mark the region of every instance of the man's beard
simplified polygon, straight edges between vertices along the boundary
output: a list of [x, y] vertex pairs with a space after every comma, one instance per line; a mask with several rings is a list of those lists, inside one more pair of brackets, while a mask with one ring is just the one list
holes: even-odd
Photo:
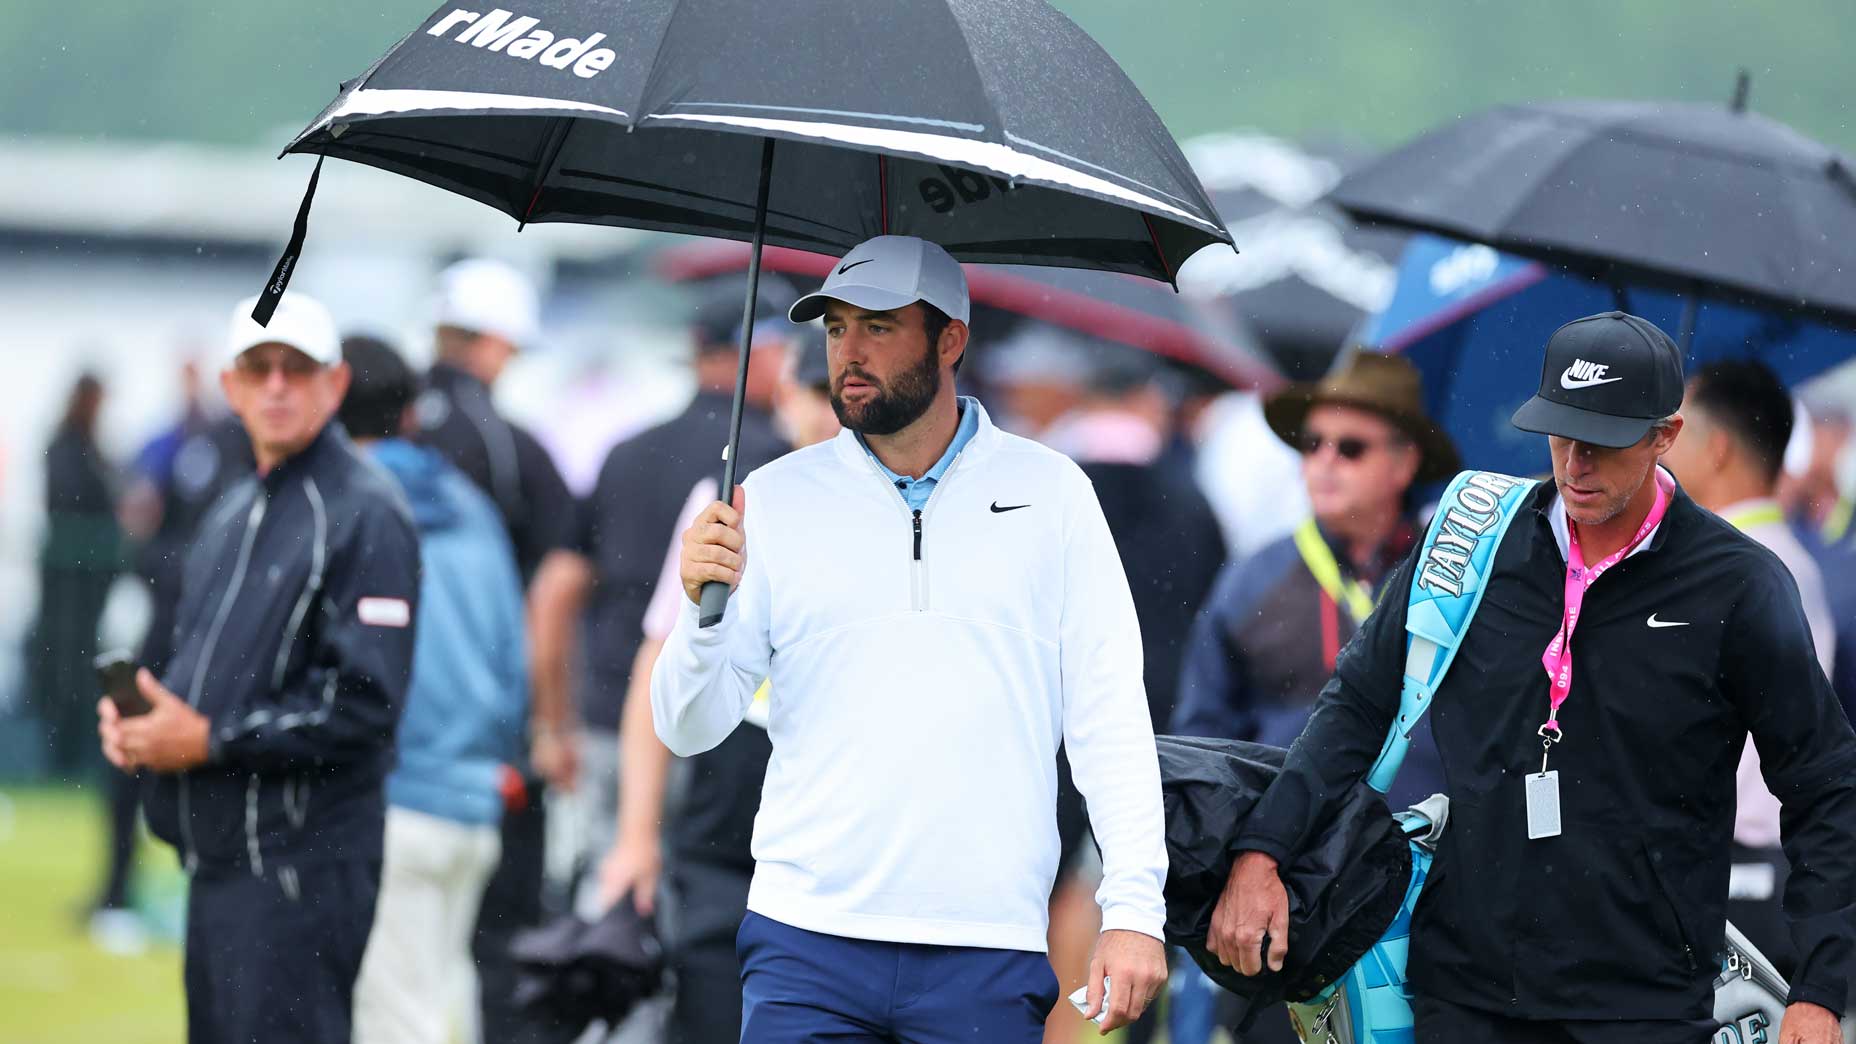
[[[881, 383], [866, 371], [848, 369], [833, 382], [830, 394], [831, 406], [843, 427], [862, 434], [882, 436], [894, 434], [916, 421], [926, 412], [941, 390], [942, 377], [936, 353], [931, 344], [924, 352], [918, 364]], [[874, 392], [868, 400], [859, 404], [847, 404], [842, 397], [844, 379], [853, 375], [871, 384]]]

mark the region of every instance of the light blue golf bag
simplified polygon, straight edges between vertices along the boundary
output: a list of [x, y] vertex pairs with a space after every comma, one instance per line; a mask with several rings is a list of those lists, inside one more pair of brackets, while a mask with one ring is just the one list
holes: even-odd
[[[1407, 612], [1407, 653], [1398, 715], [1367, 778], [1368, 785], [1383, 794], [1388, 791], [1409, 748], [1412, 733], [1430, 705], [1478, 609], [1499, 543], [1535, 483], [1488, 472], [1463, 472], [1450, 483], [1428, 528], [1411, 586]], [[1412, 870], [1403, 904], [1384, 936], [1338, 980], [1307, 1002], [1289, 1004], [1290, 1018], [1307, 1044], [1411, 1044], [1413, 1021], [1406, 971], [1412, 914], [1425, 883], [1438, 840], [1447, 825], [1448, 800], [1436, 795], [1397, 816], [1411, 845]]]

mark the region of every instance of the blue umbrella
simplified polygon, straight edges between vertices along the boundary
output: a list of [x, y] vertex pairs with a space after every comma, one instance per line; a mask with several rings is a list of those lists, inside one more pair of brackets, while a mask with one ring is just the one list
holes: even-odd
[[1551, 469], [1544, 439], [1515, 430], [1508, 421], [1514, 410], [1537, 390], [1543, 346], [1554, 330], [1568, 320], [1618, 307], [1643, 316], [1673, 334], [1683, 327], [1685, 305], [1695, 309], [1685, 363], [1690, 370], [1717, 359], [1758, 357], [1791, 386], [1856, 356], [1856, 332], [1757, 307], [1693, 298], [1660, 289], [1638, 286], [1618, 287], [1475, 244], [1426, 234], [1413, 237], [1403, 254], [1392, 302], [1367, 322], [1358, 341], [1367, 348], [1405, 354], [1423, 373], [1428, 410], [1460, 446], [1466, 467], [1518, 474], [1541, 474]]

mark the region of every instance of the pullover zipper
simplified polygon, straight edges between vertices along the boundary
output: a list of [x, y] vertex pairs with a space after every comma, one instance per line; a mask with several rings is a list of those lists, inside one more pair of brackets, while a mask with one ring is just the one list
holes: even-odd
[[912, 604], [915, 611], [925, 611], [927, 607], [924, 570], [922, 559], [923, 515], [921, 510], [913, 510], [913, 524]]
[[922, 509], [912, 509], [901, 491], [891, 483], [874, 457], [865, 450], [871, 471], [895, 494], [898, 502], [910, 519], [912, 539], [911, 577], [911, 610], [919, 612], [929, 609], [928, 581], [923, 558], [923, 539], [926, 518], [939, 498], [941, 491], [958, 467], [965, 449], [956, 454], [930, 494]]
[[[268, 495], [261, 486], [256, 493], [247, 520], [234, 570], [201, 650], [187, 697], [189, 707], [197, 707], [214, 650], [226, 622], [227, 616], [238, 594], [248, 567], [256, 534], [266, 512]], [[190, 875], [198, 868], [198, 854], [191, 827], [189, 775], [182, 774], [179, 781], [178, 794], [180, 826], [183, 839], [184, 865]]]

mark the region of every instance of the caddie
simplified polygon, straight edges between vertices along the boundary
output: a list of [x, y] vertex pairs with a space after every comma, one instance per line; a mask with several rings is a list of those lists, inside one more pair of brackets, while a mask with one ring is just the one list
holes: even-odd
[[[1779, 1037], [1784, 1044], [1830, 1044], [1856, 964], [1856, 738], [1817, 662], [1796, 586], [1777, 557], [1690, 499], [1657, 461], [1682, 433], [1682, 354], [1659, 328], [1614, 311], [1565, 324], [1548, 341], [1538, 394], [1513, 415], [1516, 428], [1549, 436], [1554, 478], [1533, 488], [1496, 550], [1480, 604], [1428, 709], [1450, 800], [1449, 822], [1414, 914], [1408, 969], [1418, 1042], [1704, 1042], [1713, 1034], [1711, 981], [1719, 968], [1735, 814], [1735, 770], [1749, 733], [1782, 809], [1784, 851], [1795, 868], [1783, 898], [1799, 963]], [[1282, 774], [1251, 815], [1207, 945], [1225, 962], [1250, 975], [1286, 954], [1287, 899], [1278, 873], [1374, 763], [1400, 710], [1412, 590], [1450, 596], [1472, 581], [1460, 550], [1492, 522], [1495, 499], [1519, 480], [1489, 477], [1453, 487], [1440, 531], [1397, 570], [1374, 614], [1345, 650]]]

